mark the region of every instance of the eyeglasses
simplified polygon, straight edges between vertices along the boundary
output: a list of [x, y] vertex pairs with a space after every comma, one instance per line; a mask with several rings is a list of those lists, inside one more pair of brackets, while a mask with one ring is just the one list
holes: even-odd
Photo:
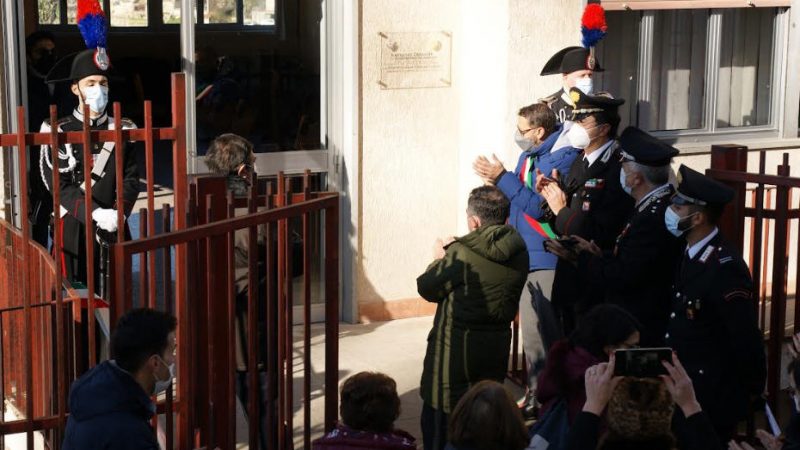
[[524, 136], [526, 134], [532, 130], [534, 129], [532, 127], [525, 130], [523, 130], [518, 127], [517, 128], [519, 133]]

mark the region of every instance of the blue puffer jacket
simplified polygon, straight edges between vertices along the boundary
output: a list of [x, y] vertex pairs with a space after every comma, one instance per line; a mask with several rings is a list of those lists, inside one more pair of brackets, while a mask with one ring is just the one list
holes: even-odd
[[105, 361], [88, 372], [73, 383], [69, 399], [70, 413], [67, 424], [63, 446], [63, 450], [93, 450], [108, 449], [131, 450], [160, 450], [154, 431], [148, 422], [154, 413], [155, 407], [144, 391], [131, 375], [117, 367], [111, 362]]
[[522, 153], [519, 158], [517, 166], [514, 173], [506, 172], [502, 175], [496, 185], [506, 196], [511, 204], [509, 223], [520, 233], [524, 240], [528, 249], [530, 270], [555, 269], [557, 257], [544, 251], [543, 243], [546, 238], [544, 234], [536, 229], [540, 226], [536, 223], [543, 218], [546, 203], [541, 195], [534, 190], [526, 187], [520, 179], [520, 172], [525, 164], [528, 157], [533, 156], [533, 164], [528, 169], [532, 174], [535, 184], [535, 172], [537, 168], [545, 175], [550, 176], [553, 168], [557, 169], [562, 179], [566, 176], [573, 161], [582, 151], [573, 147], [563, 147], [551, 153], [553, 147], [563, 131], [564, 127], [560, 126], [540, 145]]

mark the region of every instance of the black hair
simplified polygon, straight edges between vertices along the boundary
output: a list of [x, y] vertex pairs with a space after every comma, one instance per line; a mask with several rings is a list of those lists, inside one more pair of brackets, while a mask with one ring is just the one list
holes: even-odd
[[611, 110], [607, 110], [583, 114], [579, 114], [574, 117], [574, 121], [579, 121], [589, 117], [594, 117], [595, 121], [598, 126], [608, 124], [610, 127], [608, 134], [609, 139], [614, 139], [617, 137], [618, 129], [621, 119], [616, 109]]
[[468, 203], [468, 211], [479, 218], [482, 226], [503, 224], [507, 221], [510, 211], [510, 204], [508, 200], [502, 192], [494, 186], [482, 186], [472, 190], [469, 196]]
[[49, 40], [54, 43], [56, 42], [55, 35], [49, 31], [43, 30], [39, 30], [32, 33], [26, 37], [26, 52], [30, 53], [30, 50], [39, 42], [43, 40]]
[[123, 315], [118, 321], [111, 338], [111, 355], [119, 367], [131, 373], [137, 372], [151, 355], [162, 355], [168, 348], [168, 335], [177, 329], [177, 319], [169, 314], [151, 309], [142, 308], [132, 310]]
[[518, 116], [525, 118], [528, 122], [530, 127], [542, 127], [544, 130], [543, 140], [544, 139], [551, 135], [556, 128], [557, 122], [556, 116], [552, 109], [544, 103], [539, 102], [521, 108], [518, 112]]
[[633, 333], [642, 329], [640, 322], [626, 310], [616, 305], [604, 304], [593, 308], [583, 316], [568, 339], [573, 346], [584, 348], [593, 355], [602, 359], [607, 359], [604, 348], [610, 345], [618, 345], [628, 339]]
[[401, 403], [397, 393], [395, 380], [385, 374], [374, 372], [360, 372], [348, 378], [344, 383], [341, 390], [341, 397], [340, 412], [344, 423], [353, 429], [378, 433], [388, 432], [392, 430], [394, 422], [399, 416]]

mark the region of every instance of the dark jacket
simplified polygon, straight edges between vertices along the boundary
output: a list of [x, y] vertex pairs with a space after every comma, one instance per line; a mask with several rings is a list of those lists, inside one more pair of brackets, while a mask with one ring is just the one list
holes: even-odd
[[536, 398], [542, 405], [540, 417], [544, 414], [562, 398], [566, 401], [567, 411], [569, 422], [572, 423], [586, 401], [584, 378], [587, 369], [603, 361], [582, 347], [573, 346], [566, 338], [554, 344], [548, 354], [544, 370], [538, 376]]
[[[84, 182], [83, 145], [71, 145], [71, 151], [64, 146], [59, 149], [65, 159], [59, 159], [59, 167], [66, 170], [70, 165], [67, 155], [71, 153], [74, 158], [74, 167], [70, 170], [60, 174], [61, 205], [66, 211], [63, 220], [63, 250], [73, 256], [85, 255], [84, 230], [86, 201], [86, 196], [80, 185]], [[118, 149], [112, 149], [104, 174], [91, 189], [92, 194], [89, 206], [91, 210], [98, 208], [116, 209], [116, 158], [115, 154]], [[125, 216], [129, 215], [139, 194], [139, 176], [134, 148], [131, 143], [127, 143], [123, 152], [123, 196]], [[43, 146], [37, 164], [40, 169], [43, 180], [49, 189], [52, 182], [52, 172], [47, 163], [52, 164], [49, 147]], [[76, 109], [72, 115], [59, 119], [58, 128], [63, 131], [81, 131], [83, 127], [83, 116]], [[105, 130], [114, 124], [114, 119], [104, 114], [96, 119], [91, 119], [91, 130]], [[100, 154], [104, 143], [94, 143], [92, 150], [93, 155]], [[122, 128], [135, 128], [135, 124], [127, 119], [122, 119]], [[49, 132], [51, 126], [48, 119], [41, 127], [41, 132]]]
[[412, 450], [416, 449], [415, 439], [405, 431], [396, 429], [390, 432], [384, 433], [377, 433], [355, 430], [339, 422], [335, 428], [324, 436], [312, 442], [312, 450], [340, 450], [363, 449], [392, 450]]
[[[553, 152], [553, 147], [561, 134], [563, 128], [560, 124], [551, 135], [537, 147], [521, 153], [515, 171], [503, 173], [496, 184], [509, 200], [511, 204], [510, 215], [508, 223], [518, 231], [524, 240], [528, 249], [530, 270], [555, 269], [558, 258], [554, 255], [544, 251], [543, 242], [547, 239], [555, 237], [548, 222], [553, 218], [552, 213], [541, 195], [535, 189], [536, 168], [548, 177], [555, 168], [563, 178], [569, 173], [570, 167], [580, 150], [573, 147], [564, 147]], [[533, 188], [526, 186], [524, 180], [529, 172], [533, 183]], [[525, 173], [521, 174], [524, 167]]]
[[726, 438], [738, 421], [746, 417], [751, 397], [760, 395], [764, 391], [766, 376], [766, 364], [763, 341], [757, 320], [758, 316], [749, 269], [739, 254], [717, 234], [691, 260], [687, 253], [682, 259], [676, 272], [666, 344], [676, 351], [693, 383], [699, 403], [708, 414], [722, 438]]
[[[612, 252], [617, 238], [630, 215], [634, 205], [633, 199], [622, 188], [619, 181], [621, 167], [616, 142], [612, 142], [591, 166], [587, 167], [581, 154], [574, 161], [567, 177], [561, 180], [561, 187], [567, 196], [567, 205], [556, 215], [555, 228], [560, 235], [578, 235], [589, 241], [593, 241], [605, 252]], [[604, 300], [603, 294], [605, 287], [601, 284], [591, 284], [582, 282], [579, 272], [570, 262], [559, 260], [553, 287], [553, 306], [559, 311], [573, 313], [579, 315]], [[562, 317], [565, 335], [574, 328], [574, 317], [568, 320]]]
[[105, 361], [88, 372], [74, 382], [71, 388], [69, 399], [70, 414], [68, 418], [63, 446], [63, 450], [108, 450], [112, 449], [127, 450], [160, 450], [155, 433], [149, 422], [155, 411], [155, 406], [141, 387], [130, 374], [117, 367], [113, 362]]
[[570, 430], [567, 442], [566, 450], [671, 450], [675, 449], [686, 450], [721, 450], [722, 448], [707, 415], [702, 411], [689, 417], [683, 424], [684, 432], [688, 439], [686, 443], [680, 446], [674, 445], [670, 438], [654, 438], [637, 442], [618, 440], [612, 438], [598, 439], [601, 423], [601, 418], [594, 414], [587, 412], [580, 412]]
[[438, 303], [433, 325], [429, 334], [420, 391], [422, 399], [431, 407], [449, 414], [461, 397], [473, 383], [486, 379], [503, 382], [507, 368], [511, 336], [510, 324], [517, 314], [518, 303], [528, 272], [528, 256], [524, 241], [514, 229], [507, 225], [492, 225], [482, 227], [458, 239], [447, 247], [445, 257], [433, 262], [417, 280], [418, 293], [427, 301]]
[[665, 227], [664, 216], [674, 190], [670, 184], [656, 189], [653, 193], [634, 209], [633, 214], [623, 228], [612, 251], [598, 257], [586, 251], [579, 256], [578, 275], [589, 284], [605, 287], [605, 301], [622, 306], [636, 317], [642, 324], [640, 343], [642, 347], [663, 347], [669, 312], [674, 271], [681, 249], [679, 241]]

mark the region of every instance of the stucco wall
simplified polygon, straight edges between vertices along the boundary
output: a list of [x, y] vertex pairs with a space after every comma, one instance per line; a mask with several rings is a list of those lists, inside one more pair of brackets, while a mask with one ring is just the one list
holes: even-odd
[[[510, 166], [515, 163], [517, 151], [513, 141], [514, 121], [518, 108], [552, 92], [561, 84], [558, 77], [538, 77], [541, 67], [553, 52], [565, 46], [578, 44], [581, 0], [550, 0], [537, 2], [535, 11], [528, 0], [372, 0], [362, 4], [362, 147], [360, 153], [360, 190], [359, 237], [355, 260], [356, 300], [362, 320], [378, 320], [432, 312], [431, 306], [418, 299], [415, 280], [431, 260], [431, 250], [434, 238], [466, 232], [465, 214], [467, 193], [481, 182], [472, 174], [471, 163], [477, 155], [495, 153]], [[452, 86], [447, 88], [382, 90], [378, 84], [380, 73], [380, 32], [404, 32], [447, 31], [452, 33]]]

